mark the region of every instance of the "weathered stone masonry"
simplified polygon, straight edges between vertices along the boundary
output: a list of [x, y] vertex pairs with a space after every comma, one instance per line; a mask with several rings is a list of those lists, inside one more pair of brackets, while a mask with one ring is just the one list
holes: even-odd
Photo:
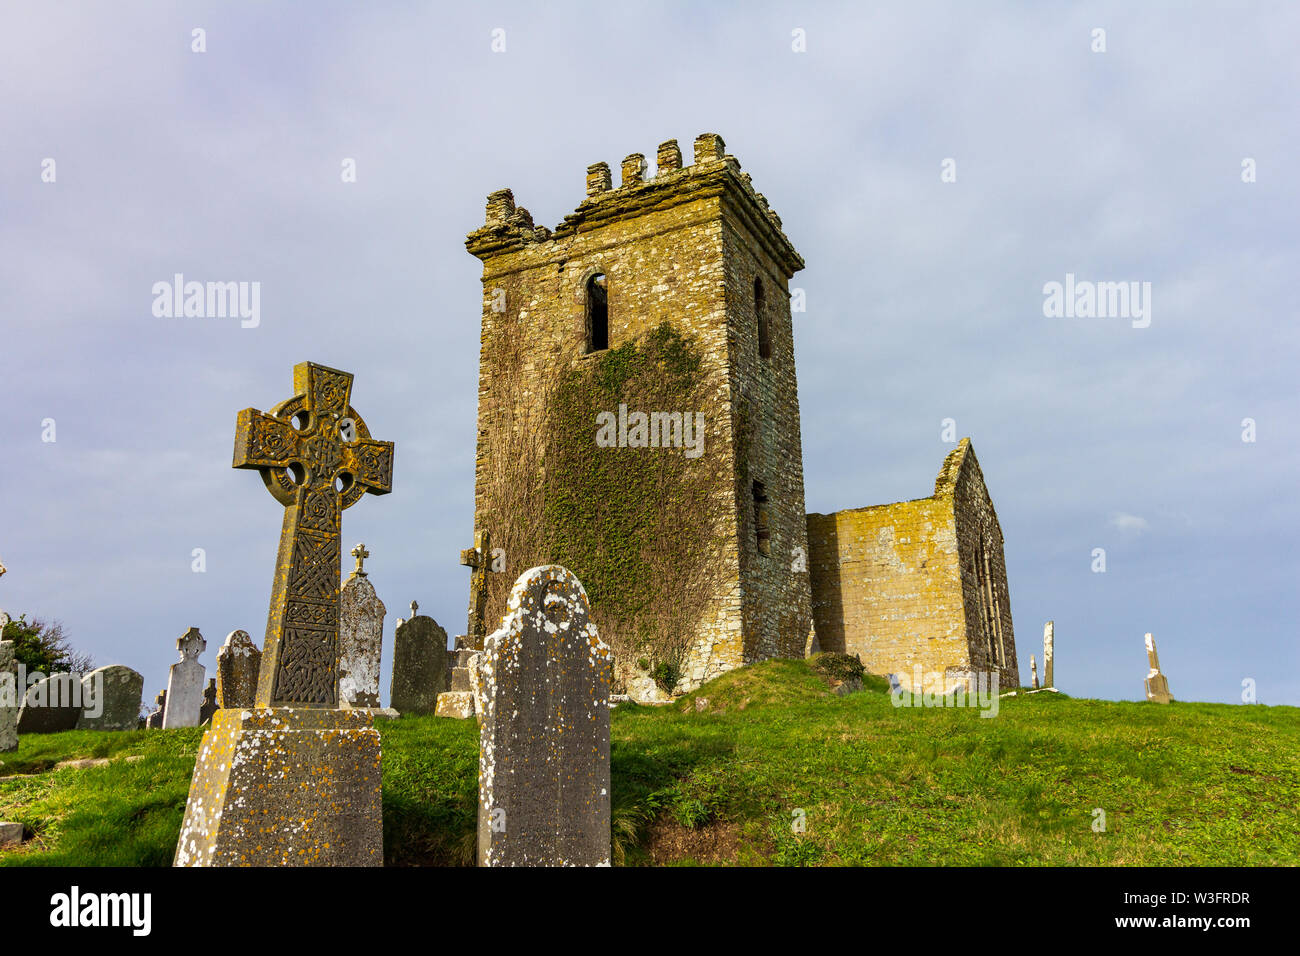
[[[645, 179], [645, 158], [635, 153], [622, 162], [620, 187], [614, 189], [605, 163], [588, 168], [586, 200], [553, 231], [536, 225], [507, 189], [489, 195], [485, 225], [468, 236], [466, 248], [483, 262], [483, 306], [476, 475], [476, 527], [483, 527], [491, 430], [503, 426], [484, 413], [494, 378], [489, 345], [505, 323], [527, 344], [527, 359], [514, 399], [523, 406], [535, 402], [558, 371], [584, 360], [592, 346], [589, 280], [604, 274], [608, 323], [608, 347], [615, 347], [666, 322], [700, 350], [708, 373], [708, 455], [723, 455], [732, 486], [719, 489], [725, 544], [713, 607], [702, 622], [677, 689], [689, 689], [731, 668], [773, 656], [801, 657], [811, 621], [808, 574], [798, 557], [807, 547], [800, 431], [788, 283], [804, 263], [782, 231], [781, 222], [716, 134], [704, 134], [694, 141], [694, 164], [685, 167], [675, 140], [658, 147], [656, 176]], [[521, 573], [507, 552], [507, 578]]]
[[870, 673], [897, 673], [905, 686], [911, 687], [914, 666], [920, 665], [925, 675], [922, 690], [950, 690], [973, 672], [997, 671], [1002, 687], [1017, 687], [1019, 680], [1000, 525], [968, 437], [943, 462], [932, 497], [807, 517], [813, 612], [821, 649], [859, 655]]

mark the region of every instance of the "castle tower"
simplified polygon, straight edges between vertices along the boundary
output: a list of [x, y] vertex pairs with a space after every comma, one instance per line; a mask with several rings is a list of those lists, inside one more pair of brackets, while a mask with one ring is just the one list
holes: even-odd
[[[628, 680], [658, 664], [670, 664], [677, 691], [689, 689], [729, 669], [769, 657], [803, 657], [811, 620], [800, 428], [788, 281], [804, 265], [773, 212], [716, 134], [703, 134], [694, 143], [694, 164], [685, 167], [676, 140], [660, 144], [653, 178], [641, 153], [624, 158], [617, 189], [605, 162], [587, 168], [585, 200], [552, 231], [536, 225], [507, 188], [488, 196], [485, 224], [467, 237], [467, 249], [483, 262], [483, 310], [480, 364], [475, 522], [505, 548], [506, 565], [489, 600], [490, 621], [502, 612], [509, 583], [535, 562], [566, 564], [588, 587], [595, 619], [616, 650], [616, 674]], [[678, 437], [704, 439], [702, 448], [680, 448]], [[646, 643], [647, 626], [667, 632]], [[692, 407], [657, 406], [683, 397]], [[650, 420], [647, 439], [638, 412]]]

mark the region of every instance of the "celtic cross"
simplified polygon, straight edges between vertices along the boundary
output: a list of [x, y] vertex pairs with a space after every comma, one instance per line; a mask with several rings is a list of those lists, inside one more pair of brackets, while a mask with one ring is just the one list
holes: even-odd
[[485, 636], [485, 620], [488, 584], [488, 576], [492, 571], [492, 560], [490, 534], [486, 529], [476, 533], [475, 547], [461, 551], [460, 564], [471, 568], [471, 580], [470, 599], [468, 611], [467, 642], [469, 648], [481, 650]]
[[394, 443], [372, 440], [364, 421], [349, 404], [353, 375], [307, 361], [294, 367], [294, 396], [265, 413], [249, 407], [238, 414], [233, 467], [258, 470], [270, 492], [285, 508], [256, 701], [256, 707], [289, 706], [331, 708], [338, 706], [339, 608], [341, 545], [341, 511], [356, 503], [366, 492], [378, 495], [390, 493]]

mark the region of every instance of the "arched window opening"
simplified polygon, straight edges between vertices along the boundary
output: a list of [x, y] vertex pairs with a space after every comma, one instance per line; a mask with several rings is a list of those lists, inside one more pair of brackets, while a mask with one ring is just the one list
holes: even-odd
[[590, 353], [607, 349], [609, 345], [609, 333], [607, 280], [605, 274], [595, 274], [588, 280], [586, 288], [586, 330], [587, 334], [586, 351]]

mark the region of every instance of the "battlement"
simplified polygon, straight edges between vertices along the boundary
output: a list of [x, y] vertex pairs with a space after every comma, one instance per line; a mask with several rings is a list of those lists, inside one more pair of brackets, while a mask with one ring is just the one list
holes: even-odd
[[496, 190], [487, 197], [485, 224], [467, 236], [466, 245], [469, 252], [484, 261], [540, 243], [562, 240], [597, 227], [685, 203], [721, 196], [726, 208], [739, 218], [791, 275], [805, 265], [782, 229], [782, 222], [765, 197], [754, 189], [749, 174], [742, 171], [739, 160], [727, 153], [722, 137], [714, 133], [703, 133], [694, 140], [694, 163], [685, 167], [677, 140], [669, 140], [657, 146], [655, 175], [647, 180], [648, 165], [644, 153], [630, 153], [620, 164], [620, 184], [615, 188], [610, 166], [602, 161], [586, 167], [585, 198], [554, 230], [535, 225], [527, 209], [517, 206], [511, 189]]

